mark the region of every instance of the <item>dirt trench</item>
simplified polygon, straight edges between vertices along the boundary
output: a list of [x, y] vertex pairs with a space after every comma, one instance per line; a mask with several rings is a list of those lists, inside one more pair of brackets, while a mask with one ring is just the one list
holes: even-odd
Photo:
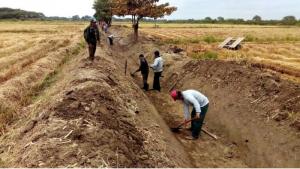
[[46, 91], [47, 96], [40, 96], [42, 99], [29, 106], [22, 111], [23, 118], [10, 127], [7, 133], [0, 137], [0, 166], [3, 167], [186, 167], [190, 166], [188, 155], [183, 149], [180, 144], [172, 134], [148, 98], [138, 87], [133, 81], [124, 76], [123, 71], [112, 57], [108, 55], [110, 52], [104, 44], [98, 50], [96, 59], [93, 63], [85, 58], [88, 56], [87, 51], [77, 58], [73, 58], [60, 74], [60, 80]]
[[[133, 43], [128, 30], [115, 27], [114, 34], [122, 38], [113, 46], [108, 48], [102, 41], [102, 46], [98, 48], [97, 58], [93, 64], [86, 59], [87, 53], [72, 60], [64, 70], [60, 81], [49, 89], [49, 97], [26, 108], [24, 118], [14, 124], [7, 133], [0, 138], [0, 167], [7, 167], [299, 167], [300, 140], [298, 119], [299, 115], [299, 85], [281, 79], [275, 74], [241, 63], [221, 61], [194, 61], [183, 55], [167, 53], [167, 46], [156, 46], [151, 39], [142, 36], [140, 43]], [[175, 83], [175, 89], [198, 89], [209, 97], [211, 104], [205, 126], [210, 131], [218, 135], [220, 139], [216, 141], [204, 134], [199, 141], [188, 141], [183, 138], [190, 133], [185, 130], [175, 136], [168, 128], [177, 124], [183, 119], [181, 103], [172, 102], [168, 94]], [[166, 69], [162, 81], [163, 93], [153, 92], [144, 93], [139, 87], [141, 80], [139, 76], [133, 78], [129, 76], [129, 72], [137, 68], [138, 54], [145, 53], [149, 58], [155, 49], [160, 49], [166, 62]], [[125, 76], [125, 62], [128, 68]]]
[[[191, 160], [190, 167], [300, 167], [300, 130], [299, 126], [300, 100], [300, 85], [292, 82], [281, 79], [279, 75], [264, 69], [257, 68], [245, 62], [221, 61], [199, 61], [190, 59], [183, 54], [176, 54], [168, 53], [168, 46], [159, 46], [154, 44], [152, 38], [142, 37], [139, 43], [132, 43], [130, 35], [123, 29], [114, 29], [114, 33], [123, 38], [117, 45], [112, 47], [113, 54], [116, 60], [120, 61], [120, 66], [127, 62], [131, 66], [128, 71], [133, 71], [137, 68], [138, 62], [138, 54], [143, 53], [146, 55], [150, 63], [153, 59], [152, 57], [154, 50], [159, 49], [166, 63], [165, 71], [163, 75], [162, 83], [163, 89], [162, 93], [155, 92], [151, 91], [146, 93], [162, 117], [169, 126], [174, 126], [182, 121], [183, 116], [181, 103], [174, 103], [169, 96], [169, 90], [172, 88], [183, 90], [188, 89], [196, 89], [204, 93], [209, 97], [211, 104], [205, 126], [208, 130], [218, 135], [220, 139], [216, 141], [204, 134], [200, 140], [195, 142], [185, 140], [184, 136], [190, 134], [187, 130], [175, 136], [189, 155]], [[132, 79], [141, 87], [141, 77], [137, 76]], [[150, 77], [150, 84], [153, 78]]]

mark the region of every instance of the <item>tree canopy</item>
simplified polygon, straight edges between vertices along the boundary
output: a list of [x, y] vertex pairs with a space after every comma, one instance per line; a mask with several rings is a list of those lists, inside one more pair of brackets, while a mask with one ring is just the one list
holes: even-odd
[[96, 12], [94, 16], [96, 16], [94, 17], [98, 19], [96, 20], [100, 20], [104, 21], [110, 25], [112, 20], [112, 4], [111, 0], [95, 0], [93, 5], [93, 9], [94, 8]]
[[297, 22], [297, 20], [295, 16], [286, 16], [282, 19], [282, 23], [286, 25], [295, 25]]
[[169, 6], [169, 3], [158, 4], [159, 0], [95, 0], [94, 4], [94, 8], [96, 11], [96, 16], [103, 17], [109, 16], [112, 17], [113, 15], [120, 16], [131, 16], [132, 25], [134, 29], [136, 39], [138, 35], [139, 21], [145, 17], [157, 19], [170, 14], [177, 10], [177, 9], [178, 8]]
[[255, 15], [252, 20], [253, 20], [253, 21], [258, 23], [262, 21], [262, 18], [260, 17], [261, 16]]
[[34, 12], [17, 9], [5, 8], [0, 8], [0, 19], [36, 19], [45, 18], [45, 15], [41, 13]]

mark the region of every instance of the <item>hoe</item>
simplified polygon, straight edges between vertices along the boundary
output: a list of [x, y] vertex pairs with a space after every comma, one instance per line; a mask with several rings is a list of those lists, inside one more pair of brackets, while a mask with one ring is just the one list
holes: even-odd
[[[183, 126], [189, 123], [193, 120], [195, 119], [191, 119], [191, 120], [181, 123], [178, 127], [172, 128], [171, 127], [171, 131], [175, 133], [179, 133], [182, 128], [182, 126]], [[202, 128], [202, 131], [214, 139], [217, 140], [218, 138], [216, 135], [211, 133], [205, 129]]]

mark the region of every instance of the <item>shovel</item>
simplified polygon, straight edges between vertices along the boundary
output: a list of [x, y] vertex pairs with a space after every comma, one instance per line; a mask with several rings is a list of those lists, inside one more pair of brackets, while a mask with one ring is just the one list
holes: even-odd
[[181, 127], [189, 123], [195, 119], [191, 119], [191, 120], [186, 121], [180, 124], [178, 127], [172, 128], [171, 129], [172, 132], [176, 133], [180, 132]]
[[[175, 133], [179, 133], [182, 126], [183, 126], [189, 123], [195, 119], [191, 119], [191, 120], [181, 123], [178, 127], [174, 128], [171, 128], [171, 131]], [[202, 127], [202, 131], [208, 135], [216, 140], [218, 140], [218, 136], [216, 136], [216, 135], [211, 133], [205, 129], [203, 128]]]

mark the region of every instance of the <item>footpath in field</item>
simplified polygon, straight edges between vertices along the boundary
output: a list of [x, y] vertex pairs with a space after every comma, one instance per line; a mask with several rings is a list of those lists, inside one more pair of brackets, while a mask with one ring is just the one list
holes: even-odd
[[[181, 121], [183, 117], [181, 104], [173, 102], [169, 95], [169, 91], [176, 83], [175, 88], [183, 90], [188, 89], [196, 89], [201, 91], [210, 97], [211, 104], [205, 126], [221, 138], [217, 141], [213, 140], [204, 134], [199, 141], [193, 142], [185, 140], [184, 136], [188, 134], [187, 130], [176, 136], [192, 159], [192, 165], [198, 167], [235, 167], [239, 166], [243, 167], [247, 166], [254, 167], [300, 167], [300, 145], [299, 147], [300, 135], [299, 115], [300, 109], [300, 85], [292, 82], [280, 79], [278, 75], [268, 71], [251, 66], [251, 64], [228, 61], [199, 61], [190, 59], [183, 54], [179, 54], [168, 53], [168, 46], [160, 46], [153, 44], [153, 38], [140, 37], [140, 43], [132, 43], [126, 30], [115, 29], [119, 37], [125, 37], [119, 42], [119, 46], [114, 46], [113, 49], [116, 59], [123, 64], [127, 61], [131, 66], [129, 70], [134, 71], [137, 66], [138, 54], [144, 53], [149, 61], [153, 60], [153, 51], [159, 49], [161, 52], [166, 64], [163, 80], [163, 93], [148, 92], [147, 95], [170, 127], [173, 127]], [[135, 77], [136, 83], [142, 86], [140, 77]]]

